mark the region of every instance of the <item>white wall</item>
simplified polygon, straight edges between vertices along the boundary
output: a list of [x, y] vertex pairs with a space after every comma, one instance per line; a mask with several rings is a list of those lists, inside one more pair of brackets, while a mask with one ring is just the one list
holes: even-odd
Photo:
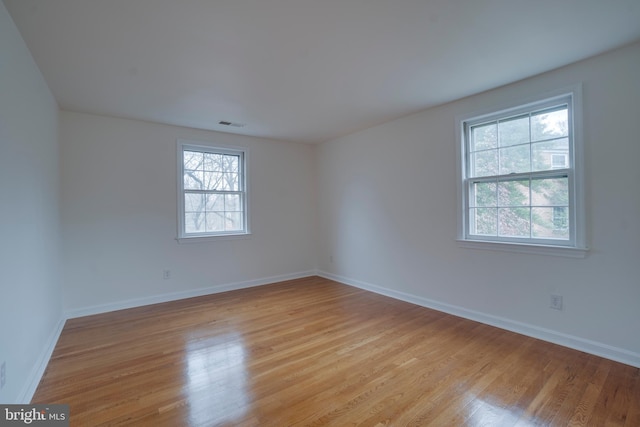
[[[323, 274], [364, 287], [569, 344], [640, 366], [640, 194], [638, 190], [640, 149], [636, 130], [640, 109], [640, 43], [509, 86], [429, 110], [329, 142], [318, 147], [71, 112], [58, 113], [56, 103], [4, 6], [0, 1], [0, 230], [3, 237], [0, 247], [0, 362], [7, 362], [7, 383], [0, 393], [0, 402], [18, 402], [30, 398], [62, 325], [63, 306], [72, 316], [310, 274], [318, 264]], [[466, 249], [456, 246], [456, 194], [454, 116], [570, 85], [583, 81], [587, 207], [590, 253], [585, 260]], [[185, 244], [176, 243], [176, 138], [183, 138], [250, 147], [252, 237], [247, 239]], [[548, 309], [550, 292], [564, 294], [566, 310], [559, 312]], [[171, 269], [171, 280], [162, 280], [162, 269]]]
[[[311, 273], [315, 268], [315, 197], [313, 149], [305, 145], [114, 118], [62, 111], [60, 123], [62, 186], [61, 212], [63, 243], [63, 278], [66, 308], [72, 316], [208, 292], [229, 285], [253, 285]], [[179, 244], [176, 240], [176, 142], [178, 138], [201, 140], [226, 145], [249, 147], [251, 237], [247, 239]], [[163, 280], [162, 269], [171, 270], [171, 279]]]
[[0, 403], [16, 403], [30, 397], [48, 356], [46, 352], [61, 327], [62, 309], [58, 270], [59, 227], [58, 196], [58, 143], [57, 139], [58, 107], [32, 57], [2, 2], [0, 2], [0, 234], [0, 336], [0, 363], [6, 362], [6, 386], [0, 390]]
[[[640, 366], [640, 181], [638, 123], [640, 116], [640, 43], [514, 84], [377, 126], [321, 145], [317, 148], [319, 231], [319, 268], [323, 273], [350, 283], [400, 297], [587, 350]], [[456, 166], [454, 128], [455, 117], [514, 100], [523, 99], [575, 84], [583, 81], [587, 224], [591, 250], [585, 260], [468, 249], [456, 245]], [[550, 310], [549, 301], [552, 291], [564, 295], [564, 311]]]

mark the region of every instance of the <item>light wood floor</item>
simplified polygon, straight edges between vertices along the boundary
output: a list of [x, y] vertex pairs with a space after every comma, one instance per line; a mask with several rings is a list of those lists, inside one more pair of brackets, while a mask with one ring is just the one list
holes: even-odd
[[421, 426], [568, 426], [640, 426], [640, 373], [639, 369], [315, 277], [254, 288], [69, 320], [65, 327], [32, 403], [70, 403], [71, 426], [127, 425], [142, 426]]

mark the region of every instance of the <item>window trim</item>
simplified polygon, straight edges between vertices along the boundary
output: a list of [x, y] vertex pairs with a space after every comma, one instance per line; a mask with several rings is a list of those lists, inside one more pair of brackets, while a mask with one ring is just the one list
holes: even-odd
[[[583, 174], [584, 162], [582, 126], [582, 83], [524, 99], [510, 101], [472, 113], [458, 115], [455, 119], [457, 188], [457, 241], [459, 246], [468, 248], [575, 257], [584, 257], [588, 251], [586, 233], [584, 191], [584, 178]], [[469, 122], [477, 123], [485, 119], [508, 116], [514, 116], [520, 113], [541, 109], [564, 99], [568, 100], [571, 130], [573, 134], [573, 143], [570, 147], [569, 157], [573, 159], [573, 169], [569, 168], [569, 188], [570, 206], [573, 207], [570, 220], [573, 225], [572, 235], [569, 241], [531, 241], [515, 239], [481, 238], [469, 236], [467, 221], [468, 209], [467, 167], [466, 128]]]
[[[249, 149], [245, 147], [216, 144], [208, 141], [180, 139], [177, 139], [176, 162], [177, 167], [176, 171], [177, 183], [177, 236], [176, 240], [180, 243], [191, 243], [218, 240], [243, 239], [249, 238], [251, 234], [250, 228], [249, 173], [248, 169], [249, 157]], [[240, 154], [242, 159], [241, 165], [242, 171], [241, 177], [242, 181], [243, 210], [244, 228], [240, 231], [236, 231], [192, 233], [189, 234], [185, 233], [184, 178], [184, 150], [192, 149], [196, 151], [209, 152], [235, 155]]]

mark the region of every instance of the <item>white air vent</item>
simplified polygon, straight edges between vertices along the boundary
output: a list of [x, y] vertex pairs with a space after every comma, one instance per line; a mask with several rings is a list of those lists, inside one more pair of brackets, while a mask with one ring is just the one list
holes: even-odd
[[240, 123], [236, 123], [228, 121], [227, 121], [222, 120], [217, 123], [224, 126], [236, 127], [240, 128], [245, 126], [245, 124]]

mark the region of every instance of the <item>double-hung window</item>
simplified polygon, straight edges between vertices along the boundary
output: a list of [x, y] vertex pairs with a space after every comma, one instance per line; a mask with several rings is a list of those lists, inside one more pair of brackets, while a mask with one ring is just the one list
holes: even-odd
[[583, 215], [580, 191], [582, 178], [578, 153], [580, 146], [576, 136], [575, 109], [577, 91], [488, 114], [458, 120], [461, 138], [460, 147], [460, 189], [459, 240], [476, 244], [487, 243], [495, 249], [497, 244], [506, 243], [520, 247], [584, 249]]
[[248, 234], [247, 201], [246, 150], [241, 148], [217, 147], [198, 142], [179, 140], [178, 145], [178, 234], [179, 238], [239, 235]]

